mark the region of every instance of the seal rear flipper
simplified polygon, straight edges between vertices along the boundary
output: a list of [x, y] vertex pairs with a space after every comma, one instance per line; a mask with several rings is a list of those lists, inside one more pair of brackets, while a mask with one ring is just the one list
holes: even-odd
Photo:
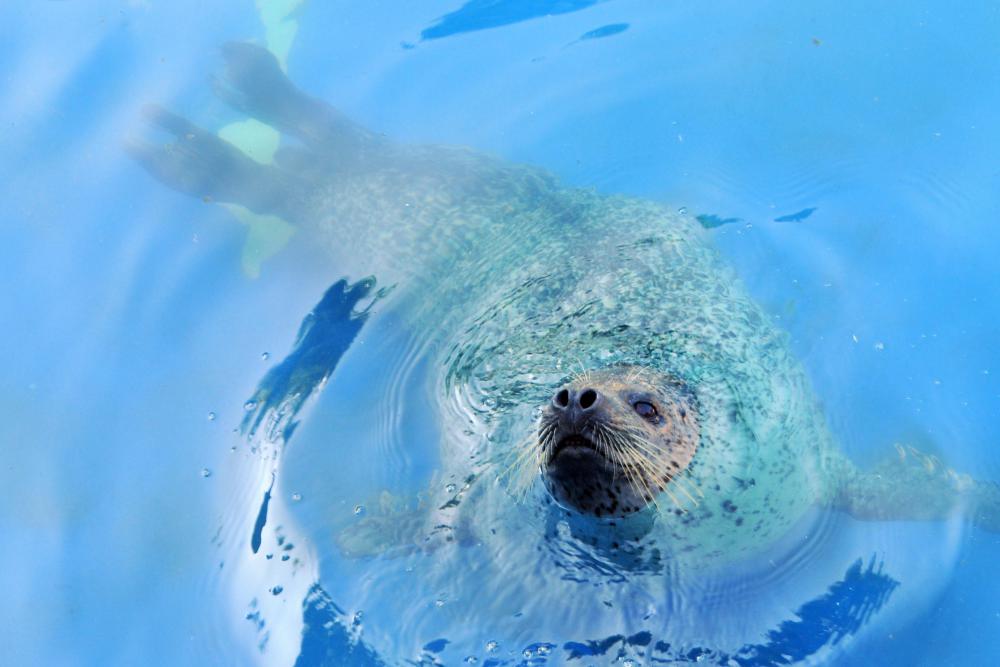
[[968, 517], [975, 525], [990, 532], [1000, 532], [1000, 485], [992, 482], [983, 482], [949, 468], [937, 457], [923, 453], [912, 447], [906, 447], [896, 444], [896, 456], [868, 471], [853, 470], [846, 475], [834, 500], [834, 507], [862, 520], [936, 521], [959, 516]]
[[256, 162], [235, 146], [180, 116], [155, 105], [149, 105], [142, 110], [147, 123], [173, 134], [175, 142], [159, 145], [135, 139], [126, 142], [125, 150], [150, 173], [169, 187], [207, 201], [216, 201], [241, 205], [256, 213], [276, 215], [288, 220], [294, 220], [301, 217], [298, 212], [309, 190], [309, 184], [301, 181], [279, 168]]
[[347, 116], [328, 104], [299, 90], [286, 75], [274, 54], [261, 46], [243, 42], [230, 42], [223, 46], [222, 51], [225, 62], [224, 75], [214, 81], [216, 94], [233, 107], [303, 141], [308, 146], [326, 155], [332, 154], [343, 160], [349, 161], [363, 157], [387, 142], [381, 137], [350, 120]]

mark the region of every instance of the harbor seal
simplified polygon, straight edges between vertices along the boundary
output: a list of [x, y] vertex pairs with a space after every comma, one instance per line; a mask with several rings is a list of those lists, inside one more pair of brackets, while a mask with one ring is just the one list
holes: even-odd
[[[133, 143], [129, 150], [155, 176], [178, 190], [203, 199], [228, 202], [291, 222], [326, 249], [339, 274], [374, 276], [393, 291], [382, 303], [403, 327], [418, 333], [427, 364], [444, 480], [429, 498], [414, 501], [390, 497], [338, 534], [338, 547], [350, 557], [435, 555], [423, 578], [442, 589], [456, 570], [469, 565], [461, 545], [485, 545], [492, 574], [481, 585], [504, 600], [514, 565], [549, 554], [528, 581], [570, 594], [585, 570], [589, 581], [620, 582], [607, 607], [631, 605], [642, 577], [665, 577], [677, 591], [676, 573], [706, 571], [759, 554], [783, 539], [818, 506], [864, 520], [939, 520], [964, 516], [987, 531], [1000, 529], [1000, 496], [995, 485], [953, 471], [936, 458], [901, 445], [886, 463], [870, 472], [859, 469], [837, 448], [802, 365], [793, 357], [786, 338], [713, 249], [708, 233], [696, 220], [655, 202], [562, 186], [552, 174], [459, 148], [400, 145], [355, 124], [336, 110], [295, 88], [268, 52], [244, 43], [224, 49], [228, 72], [219, 92], [229, 103], [299, 142], [278, 151], [273, 164], [259, 164], [222, 140], [162, 108], [147, 109], [147, 119], [176, 137], [172, 144]], [[567, 627], [599, 628], [589, 608], [560, 610]]]

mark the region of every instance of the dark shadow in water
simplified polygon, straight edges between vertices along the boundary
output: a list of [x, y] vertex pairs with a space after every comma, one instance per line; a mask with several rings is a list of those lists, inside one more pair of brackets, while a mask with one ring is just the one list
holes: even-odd
[[303, 636], [299, 654], [293, 667], [382, 667], [386, 664], [375, 651], [361, 640], [356, 631], [352, 633], [349, 629], [345, 612], [334, 603], [318, 584], [313, 584], [303, 602]]
[[287, 442], [297, 424], [293, 419], [312, 392], [328, 378], [366, 321], [372, 304], [386, 294], [385, 288], [376, 293], [373, 302], [361, 311], [354, 310], [358, 303], [370, 295], [376, 282], [372, 276], [351, 284], [342, 279], [328, 289], [321, 300], [302, 322], [292, 350], [283, 361], [268, 371], [248, 403], [249, 410], [241, 423], [242, 432], [252, 437], [266, 417], [272, 417], [275, 421], [268, 425], [269, 429], [283, 429], [279, 432], [269, 434]]
[[776, 222], [800, 222], [811, 216], [817, 209], [817, 207], [810, 207], [812, 208], [807, 208], [794, 213], [778, 217], [773, 220]]
[[766, 667], [794, 664], [814, 656], [823, 648], [835, 646], [845, 638], [856, 633], [886, 602], [900, 583], [882, 572], [882, 564], [876, 566], [874, 556], [865, 567], [860, 558], [847, 571], [843, 580], [831, 585], [826, 594], [807, 602], [794, 612], [797, 619], [786, 621], [767, 633], [767, 643], [746, 645], [733, 653], [702, 647], [673, 646], [659, 640], [649, 648], [653, 637], [646, 631], [627, 638], [619, 635], [596, 641], [581, 643], [570, 642], [564, 645], [567, 660], [606, 655], [614, 648], [618, 649], [614, 659], [624, 658], [629, 653], [641, 652], [654, 663], [698, 662], [711, 665], [739, 665], [743, 667]]
[[742, 222], [744, 219], [734, 217], [726, 218], [713, 214], [701, 214], [696, 216], [696, 219], [703, 228], [708, 229], [716, 228], [728, 224], [732, 224]]
[[[615, 635], [601, 639], [565, 643], [560, 653], [552, 643], [537, 642], [525, 647], [523, 654], [530, 657], [514, 660], [490, 658], [483, 665], [537, 665], [547, 663], [550, 659], [559, 664], [577, 660], [588, 665], [596, 656], [609, 663], [621, 661], [628, 657], [644, 658], [655, 664], [670, 664], [696, 662], [708, 665], [738, 665], [742, 667], [771, 667], [798, 663], [813, 657], [824, 648], [835, 646], [845, 638], [858, 632], [887, 601], [900, 583], [882, 571], [882, 564], [873, 557], [866, 566], [860, 558], [846, 571], [844, 579], [831, 585], [826, 593], [805, 603], [794, 612], [795, 619], [785, 621], [767, 634], [765, 643], [746, 645], [733, 653], [700, 646], [673, 646], [666, 642], [656, 641], [650, 631], [641, 631], [629, 636]], [[303, 603], [305, 625], [301, 651], [295, 667], [355, 665], [385, 665], [375, 651], [349, 631], [346, 616], [329, 598], [319, 585], [315, 583]], [[433, 656], [446, 648], [448, 640], [437, 639], [425, 645], [425, 657], [417, 664], [437, 664]]]
[[254, 527], [251, 539], [251, 548], [253, 553], [257, 553], [262, 543], [262, 533], [267, 521], [267, 514], [275, 479], [274, 475], [272, 472], [271, 482], [263, 498]]
[[587, 32], [580, 36], [577, 41], [581, 41], [604, 38], [619, 34], [629, 29], [629, 23], [618, 23], [603, 26]]
[[421, 31], [421, 40], [429, 40], [438, 39], [463, 33], [499, 27], [545, 16], [570, 13], [596, 5], [600, 0], [469, 0], [460, 8], [441, 17], [437, 23]]
[[[343, 278], [328, 289], [320, 301], [303, 320], [291, 352], [277, 365], [269, 370], [248, 402], [249, 409], [241, 424], [241, 431], [252, 438], [266, 418], [267, 440], [287, 443], [298, 423], [295, 418], [302, 405], [331, 375], [340, 359], [350, 346], [367, 319], [370, 308], [388, 291], [383, 288], [376, 293], [371, 303], [360, 311], [355, 309], [359, 302], [369, 296], [376, 283], [375, 278], [369, 277], [350, 285]], [[252, 552], [257, 553], [260, 548], [274, 481], [273, 473], [271, 483], [264, 495], [253, 530], [250, 543]]]

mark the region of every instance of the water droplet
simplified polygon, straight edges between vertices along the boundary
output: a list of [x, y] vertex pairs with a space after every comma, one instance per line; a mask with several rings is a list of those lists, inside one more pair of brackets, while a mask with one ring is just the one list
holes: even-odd
[[360, 515], [364, 513], [365, 509], [364, 505], [358, 504], [356, 505], [355, 505], [353, 509], [353, 513], [356, 515]]
[[881, 341], [877, 341], [873, 346], [876, 351], [881, 351], [885, 349], [885, 344]]
[[685, 206], [681, 206], [683, 207], [678, 208], [677, 213], [680, 215], [684, 215], [687, 213], [687, 209]]
[[491, 640], [486, 643], [485, 648], [487, 652], [495, 652], [498, 648], [499, 645], [497, 641]]
[[454, 483], [450, 483], [446, 485], [445, 489], [447, 493], [453, 493], [455, 492], [457, 487]]
[[282, 593], [283, 591], [283, 587], [279, 585], [278, 585], [276, 586], [275, 586], [271, 589], [271, 593], [276, 596]]
[[243, 407], [245, 411], [250, 411], [254, 410], [257, 406], [256, 402], [252, 400], [248, 400], [250, 401], [245, 402]]
[[215, 420], [217, 416], [215, 412], [211, 411], [207, 413], [207, 417], [208, 421], [215, 421]]
[[267, 361], [270, 357], [270, 353], [266, 351], [261, 354], [261, 358], [263, 361]]
[[296, 502], [298, 502], [302, 500], [302, 495], [299, 493], [294, 493], [291, 495], [291, 499]]
[[202, 468], [200, 473], [203, 478], [207, 478], [211, 476], [212, 475], [212, 471], [210, 469], [206, 468]]

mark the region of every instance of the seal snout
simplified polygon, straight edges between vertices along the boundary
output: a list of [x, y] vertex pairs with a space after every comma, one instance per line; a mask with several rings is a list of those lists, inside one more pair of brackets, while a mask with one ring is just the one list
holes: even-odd
[[581, 434], [587, 427], [591, 420], [600, 418], [600, 413], [605, 402], [603, 397], [596, 389], [589, 387], [581, 388], [563, 387], [552, 398], [551, 407], [560, 429], [563, 433], [572, 434]]
[[568, 388], [562, 388], [552, 397], [552, 407], [558, 411], [568, 411], [579, 410], [583, 412], [587, 412], [592, 411], [599, 406], [602, 400], [600, 393], [596, 390], [588, 387], [579, 390]]
[[589, 387], [578, 388], [570, 387], [562, 387], [553, 397], [551, 403], [551, 413], [555, 428], [554, 446], [551, 450], [548, 458], [550, 464], [567, 454], [577, 457], [584, 456], [601, 456], [593, 440], [593, 431], [603, 417], [604, 398], [596, 389]]

